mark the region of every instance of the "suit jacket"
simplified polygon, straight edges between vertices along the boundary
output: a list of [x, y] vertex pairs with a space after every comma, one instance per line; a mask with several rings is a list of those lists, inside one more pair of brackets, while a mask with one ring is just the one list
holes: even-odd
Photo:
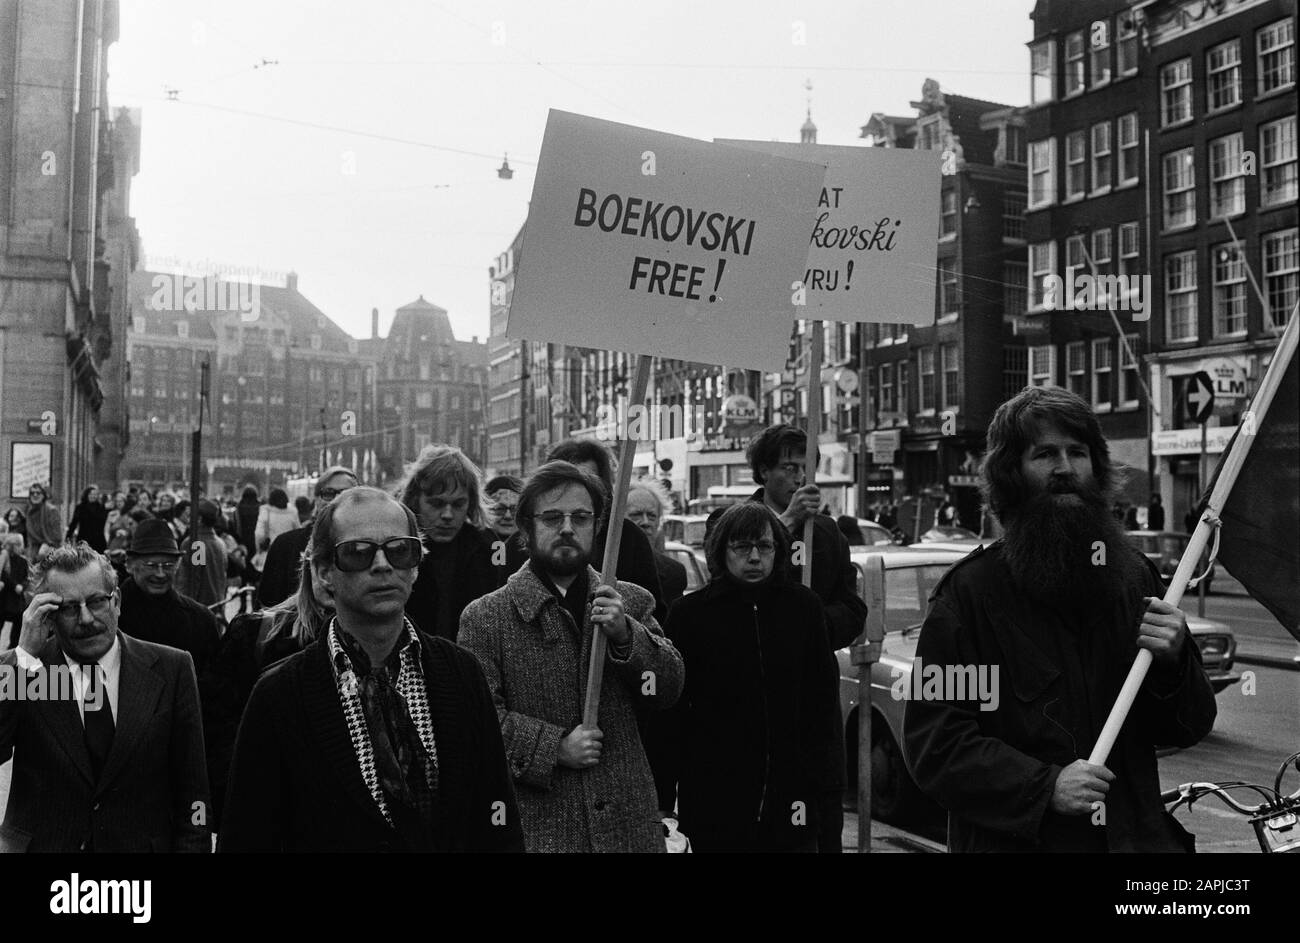
[[[329, 657], [325, 637], [268, 669], [256, 684], [241, 723], [233, 757], [218, 850], [224, 852], [353, 852], [406, 851], [403, 836], [387, 823], [365, 784], [351, 738]], [[521, 851], [523, 846], [519, 817], [494, 709], [481, 668], [471, 655], [450, 642], [418, 633], [439, 769], [435, 830], [441, 851]]]
[[[93, 841], [94, 852], [210, 852], [209, 793], [196, 680], [191, 656], [182, 651], [132, 638], [120, 632], [121, 668], [114, 740], [98, 782], [93, 780], [83, 725], [75, 699], [0, 700], [0, 763], [14, 757], [11, 788], [4, 823], [0, 827], [0, 851], [75, 852]], [[50, 668], [67, 666], [56, 638], [39, 655], [48, 682]], [[12, 650], [0, 657], [0, 663], [23, 675]]]

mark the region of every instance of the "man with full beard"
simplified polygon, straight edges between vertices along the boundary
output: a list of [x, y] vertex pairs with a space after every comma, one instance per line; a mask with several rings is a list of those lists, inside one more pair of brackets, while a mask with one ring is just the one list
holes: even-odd
[[[1109, 509], [1120, 483], [1096, 417], [1081, 397], [1057, 388], [1028, 388], [998, 408], [991, 422], [982, 474], [986, 502], [1005, 528], [1005, 537], [953, 566], [935, 589], [916, 651], [922, 665], [944, 668], [941, 696], [908, 701], [904, 722], [904, 752], [918, 786], [949, 811], [949, 848], [953, 851], [1177, 852], [1191, 850], [1192, 838], [1162, 809], [1155, 745], [1192, 746], [1210, 731], [1216, 714], [1215, 698], [1180, 610], [1162, 601], [1163, 587], [1157, 570], [1129, 544]], [[1139, 648], [1151, 651], [1154, 662], [1104, 767], [1086, 762]], [[996, 678], [1002, 694], [980, 704], [971, 684], [957, 685], [961, 670]]]

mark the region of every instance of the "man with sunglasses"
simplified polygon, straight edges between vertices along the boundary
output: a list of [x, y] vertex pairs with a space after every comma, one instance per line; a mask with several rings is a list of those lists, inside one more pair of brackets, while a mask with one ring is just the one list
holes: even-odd
[[[620, 580], [603, 581], [590, 565], [599, 522], [607, 509], [606, 491], [598, 478], [563, 460], [539, 467], [525, 486], [518, 507], [518, 523], [528, 542], [530, 559], [503, 587], [469, 605], [461, 617], [458, 642], [479, 657], [488, 679], [518, 796], [528, 852], [664, 852], [665, 846], [655, 787], [638, 728], [637, 710], [665, 710], [677, 700], [685, 680], [682, 659], [654, 620], [654, 596], [640, 586]], [[582, 725], [593, 630], [599, 628], [608, 642], [596, 727]]]
[[[265, 609], [284, 601], [297, 591], [299, 582], [300, 564], [310, 541], [312, 526], [310, 522], [303, 527], [295, 528], [277, 536], [268, 549], [258, 584], [257, 599], [259, 607]], [[331, 466], [317, 478], [314, 494], [315, 502], [313, 514], [317, 513], [347, 489], [358, 485], [358, 478], [352, 470], [344, 466]]]
[[424, 552], [415, 515], [390, 495], [375, 488], [357, 486], [316, 514], [310, 551], [313, 576], [334, 601], [335, 613], [322, 637], [266, 671], [255, 686], [240, 725], [218, 850], [235, 852], [508, 851], [522, 850], [521, 827], [493, 703], [482, 671], [474, 657], [449, 641], [420, 632], [403, 614]]
[[0, 763], [13, 758], [12, 783], [0, 836], [0, 852], [210, 852], [208, 818], [209, 795], [195, 675], [190, 655], [121, 633], [116, 574], [108, 560], [83, 543], [46, 550], [32, 569], [32, 599], [24, 613], [19, 647], [0, 656], [0, 671], [23, 682], [28, 693], [43, 689], [41, 698], [0, 697]]

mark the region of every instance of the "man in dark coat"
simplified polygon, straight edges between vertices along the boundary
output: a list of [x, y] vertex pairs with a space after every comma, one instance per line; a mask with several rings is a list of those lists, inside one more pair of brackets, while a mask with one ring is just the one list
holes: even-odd
[[[825, 612], [828, 641], [833, 651], [851, 644], [863, 631], [868, 608], [856, 591], [856, 580], [847, 540], [831, 517], [817, 513], [822, 498], [815, 483], [805, 481], [806, 433], [792, 426], [781, 423], [767, 428], [750, 442], [746, 452], [755, 482], [761, 486], [749, 499], [764, 503], [784, 524], [793, 542], [803, 542], [805, 520], [812, 519], [814, 528], [811, 561], [811, 588], [822, 602]], [[842, 794], [846, 784], [846, 766], [842, 725], [825, 782], [828, 791], [822, 796], [820, 849], [823, 854], [842, 852]], [[793, 579], [802, 580], [803, 562], [792, 564]]]
[[0, 675], [45, 695], [20, 698], [0, 689], [0, 763], [13, 759], [13, 779], [0, 836], [0, 852], [210, 852], [209, 791], [195, 677], [190, 655], [119, 632], [116, 576], [107, 559], [83, 543], [53, 548], [38, 560], [33, 571], [31, 601], [24, 613], [19, 647], [0, 656]]
[[[661, 626], [667, 617], [667, 606], [651, 544], [636, 525], [626, 518], [617, 522], [606, 521], [604, 527], [597, 532], [592, 554], [593, 567], [602, 565], [608, 529], [613, 523], [621, 527], [620, 547], [616, 567], [616, 579], [634, 583], [649, 591], [655, 600], [654, 616]], [[594, 440], [566, 439], [555, 445], [547, 456], [547, 461], [566, 461], [598, 477], [612, 501], [615, 468], [612, 454], [600, 443]]]
[[182, 555], [178, 572], [179, 584], [189, 597], [206, 607], [226, 599], [227, 581], [227, 556], [225, 546], [214, 530], [220, 511], [216, 504], [206, 499], [200, 499], [197, 506], [198, 523], [192, 536], [187, 533], [180, 539], [186, 550]]
[[462, 612], [468, 604], [495, 589], [500, 583], [494, 562], [493, 533], [485, 528], [481, 472], [460, 449], [443, 445], [430, 445], [423, 449], [396, 490], [403, 504], [416, 516], [427, 553], [420, 564], [419, 573], [406, 607], [407, 614], [421, 631], [455, 642]]
[[[949, 811], [948, 843], [952, 851], [1173, 852], [1191, 850], [1191, 837], [1163, 810], [1155, 753], [1156, 745], [1191, 747], [1210, 731], [1217, 711], [1213, 693], [1181, 611], [1160, 599], [1164, 589], [1156, 569], [1128, 541], [1109, 509], [1118, 479], [1096, 416], [1084, 400], [1060, 388], [1029, 388], [999, 407], [990, 424], [983, 473], [986, 502], [1005, 527], [1005, 537], [954, 566], [934, 589], [916, 653], [926, 676], [944, 680], [905, 707], [903, 748], [917, 786]], [[1154, 660], [1105, 766], [1087, 760], [1139, 648], [1150, 651]], [[977, 687], [990, 697], [971, 696], [970, 677], [991, 680]]]
[[[310, 542], [311, 523], [304, 527], [296, 528], [278, 536], [267, 551], [258, 585], [257, 600], [260, 607], [267, 608], [278, 604], [297, 592], [300, 570], [300, 561]], [[358, 484], [358, 479], [353, 471], [343, 466], [332, 466], [324, 471], [317, 479], [315, 487], [315, 509], [317, 513], [345, 490]]]
[[240, 726], [219, 850], [233, 852], [522, 851], [521, 824], [493, 702], [483, 672], [474, 656], [445, 640], [418, 631], [403, 614], [422, 549], [416, 517], [388, 494], [373, 488], [354, 488], [326, 508], [315, 520], [311, 553], [313, 575], [328, 591], [337, 606], [324, 637], [269, 669], [256, 684]]

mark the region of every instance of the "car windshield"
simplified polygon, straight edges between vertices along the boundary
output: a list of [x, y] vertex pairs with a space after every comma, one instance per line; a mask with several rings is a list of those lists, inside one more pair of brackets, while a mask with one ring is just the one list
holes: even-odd
[[679, 540], [691, 546], [703, 547], [705, 540], [706, 520], [684, 521], [684, 536]]
[[888, 568], [885, 574], [886, 632], [896, 632], [918, 627], [924, 620], [927, 611], [929, 595], [949, 568], [946, 563]]

